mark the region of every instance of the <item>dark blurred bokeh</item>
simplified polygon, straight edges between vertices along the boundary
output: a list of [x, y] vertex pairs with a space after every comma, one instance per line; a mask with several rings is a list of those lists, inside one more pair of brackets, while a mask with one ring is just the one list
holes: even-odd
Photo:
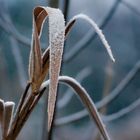
[[[76, 14], [83, 13], [87, 15], [93, 19], [103, 31], [112, 49], [116, 62], [112, 63], [107, 53], [100, 40], [88, 23], [81, 20], [77, 21], [66, 41], [62, 67], [61, 75], [66, 75], [74, 77], [83, 85], [95, 102], [99, 101], [110, 94], [116, 95], [109, 104], [103, 107], [100, 111], [103, 115], [102, 117], [107, 126], [112, 140], [139, 140], [140, 138], [139, 112], [140, 96], [140, 75], [139, 71], [140, 67], [140, 19], [140, 12], [139, 8], [140, 4], [140, 0], [81, 0], [52, 0], [48, 1], [42, 0], [31, 1], [27, 0], [0, 0], [0, 97], [6, 101], [12, 100], [17, 103], [24, 89], [26, 82], [28, 79], [28, 62], [30, 47], [30, 43], [32, 31], [32, 12], [34, 7], [40, 5], [46, 6], [59, 7], [64, 13], [66, 17], [66, 22]], [[64, 85], [60, 85], [57, 112], [57, 119], [65, 116], [69, 116], [68, 118], [64, 118], [65, 122], [57, 120], [58, 125], [56, 127], [54, 135], [54, 139], [68, 140], [72, 139], [75, 140], [79, 139], [83, 140], [98, 139], [98, 132], [93, 122], [92, 123], [78, 98], [74, 95], [72, 90], [68, 90]], [[43, 97], [27, 122], [18, 139], [23, 140], [27, 139], [34, 140], [40, 140], [43, 134], [44, 112], [47, 108], [45, 102], [46, 96]], [[47, 21], [41, 38], [42, 44], [42, 48], [48, 47]], [[79, 118], [67, 122], [71, 115], [80, 112], [78, 111], [84, 111], [77, 117]]]

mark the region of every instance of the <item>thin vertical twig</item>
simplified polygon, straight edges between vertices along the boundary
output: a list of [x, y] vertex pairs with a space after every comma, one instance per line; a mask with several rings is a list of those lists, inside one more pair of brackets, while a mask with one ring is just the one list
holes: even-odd
[[70, 0], [64, 0], [64, 13], [63, 11], [65, 20], [67, 22], [69, 10], [69, 6]]

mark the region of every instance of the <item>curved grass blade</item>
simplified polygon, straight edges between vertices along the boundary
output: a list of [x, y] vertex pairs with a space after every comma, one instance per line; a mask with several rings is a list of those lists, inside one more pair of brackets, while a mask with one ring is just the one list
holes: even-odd
[[29, 76], [32, 88], [32, 92], [34, 93], [37, 92], [38, 89], [40, 85], [38, 84], [38, 80], [41, 74], [42, 70], [42, 65], [41, 50], [39, 38], [40, 30], [42, 24], [39, 22], [41, 24], [37, 24], [39, 23], [37, 22], [41, 20], [38, 20], [40, 16], [39, 17], [40, 9], [38, 8], [37, 7], [34, 11], [33, 22], [33, 26], [32, 41], [30, 54], [29, 63]]
[[49, 36], [50, 54], [50, 84], [49, 88], [48, 105], [48, 132], [50, 129], [53, 117], [55, 105], [56, 100], [56, 96], [58, 83], [58, 79], [60, 71], [61, 64], [63, 51], [64, 42], [65, 30], [65, 24], [63, 15], [61, 11], [57, 9], [47, 7], [46, 10], [48, 11], [49, 17]]
[[[105, 140], [110, 140], [110, 139], [107, 132], [105, 127], [102, 121], [96, 108], [94, 103], [84, 88], [74, 79], [70, 77], [66, 76], [60, 76], [59, 78], [59, 82], [61, 82], [68, 85], [68, 86], [72, 87], [85, 106], [87, 110], [88, 110], [90, 115], [95, 122], [97, 126]], [[41, 87], [41, 89], [42, 89], [47, 86], [49, 86], [49, 82], [51, 81], [47, 81], [43, 83]]]
[[[37, 92], [47, 73], [49, 68], [50, 68], [49, 74], [50, 80], [50, 85], [48, 103], [48, 130], [50, 129], [53, 116], [54, 109], [55, 105], [56, 95], [58, 82], [58, 78], [60, 71], [64, 43], [65, 29], [65, 25], [64, 18], [62, 12], [58, 9], [47, 7], [36, 7], [34, 11], [34, 16], [33, 20], [34, 28], [32, 42], [32, 49], [30, 55], [29, 71], [29, 75], [31, 80], [32, 88], [33, 93]], [[40, 36], [43, 23], [44, 19], [48, 16], [49, 18], [49, 48], [51, 49], [46, 49], [45, 53], [42, 56], [41, 53], [39, 37]]]
[[72, 24], [78, 19], [84, 19], [85, 20], [93, 26], [91, 27], [93, 27], [100, 38], [108, 53], [112, 61], [115, 62], [115, 60], [113, 56], [112, 52], [110, 48], [110, 46], [107, 41], [104, 35], [97, 25], [94, 21], [95, 20], [93, 20], [89, 17], [87, 15], [81, 14], [77, 14], [79, 15], [74, 16], [69, 22], [66, 27], [68, 28], [72, 26], [70, 25], [74, 25]]

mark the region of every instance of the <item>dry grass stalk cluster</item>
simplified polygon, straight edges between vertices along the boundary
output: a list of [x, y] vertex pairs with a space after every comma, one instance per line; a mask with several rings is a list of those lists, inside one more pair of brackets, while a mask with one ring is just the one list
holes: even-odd
[[[15, 140], [24, 125], [30, 114], [36, 105], [46, 89], [49, 85], [48, 100], [48, 134], [51, 129], [54, 113], [58, 83], [59, 81], [73, 88], [85, 106], [89, 113], [91, 117], [95, 122], [105, 140], [109, 140], [109, 137], [105, 127], [101, 119], [93, 102], [84, 88], [74, 79], [70, 77], [66, 76], [59, 76], [60, 72], [63, 52], [64, 42], [67, 36], [77, 19], [83, 19], [90, 23], [96, 32], [99, 36], [109, 55], [112, 60], [115, 61], [113, 56], [109, 45], [102, 32], [94, 21], [84, 14], [80, 14], [73, 17], [65, 27], [65, 21], [62, 12], [58, 9], [47, 7], [35, 7], [33, 14], [33, 30], [31, 48], [29, 60], [29, 81], [22, 96], [20, 100], [17, 108], [14, 115], [13, 114], [14, 106], [14, 102], [5, 102], [2, 100], [0, 100], [0, 121], [2, 132], [2, 140]], [[42, 54], [40, 43], [40, 38], [44, 21], [47, 16], [49, 20], [48, 24], [49, 28], [49, 46]], [[49, 75], [49, 80], [45, 82], [44, 81], [47, 75]]]

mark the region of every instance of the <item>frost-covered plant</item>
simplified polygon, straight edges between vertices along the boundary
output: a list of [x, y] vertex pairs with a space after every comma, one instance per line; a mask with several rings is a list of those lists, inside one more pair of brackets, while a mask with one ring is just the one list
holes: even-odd
[[[110, 140], [106, 130], [93, 102], [84, 88], [74, 79], [70, 77], [66, 76], [59, 76], [60, 72], [62, 58], [63, 52], [64, 42], [67, 36], [77, 19], [83, 19], [89, 22], [95, 30], [99, 36], [103, 44], [107, 50], [112, 60], [115, 61], [113, 56], [109, 45], [102, 32], [97, 25], [92, 19], [85, 15], [81, 14], [74, 16], [65, 27], [65, 21], [62, 12], [58, 9], [47, 7], [35, 7], [33, 14], [33, 30], [31, 48], [29, 60], [29, 81], [21, 98], [13, 118], [13, 114], [14, 102], [8, 102], [4, 103], [4, 101], [0, 99], [0, 120], [2, 132], [2, 140], [15, 140], [30, 114], [45, 91], [47, 86], [49, 86], [48, 101], [48, 132], [50, 131], [54, 114], [58, 82], [62, 82], [66, 84], [74, 89], [89, 112], [89, 113], [96, 123], [102, 135], [105, 140]], [[40, 38], [44, 21], [48, 16], [49, 20], [49, 46], [42, 54], [40, 43]], [[49, 73], [49, 80], [44, 83], [44, 80]]]

